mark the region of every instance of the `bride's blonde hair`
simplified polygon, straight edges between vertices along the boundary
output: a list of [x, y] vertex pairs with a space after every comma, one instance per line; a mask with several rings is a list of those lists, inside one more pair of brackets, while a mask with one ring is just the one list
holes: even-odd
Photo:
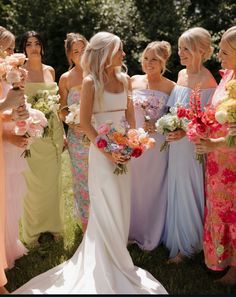
[[[118, 51], [121, 47], [122, 43], [119, 37], [111, 33], [107, 32], [97, 32], [90, 40], [86, 47], [83, 55], [81, 60], [81, 64], [83, 71], [83, 76], [89, 76], [93, 79], [94, 83], [95, 93], [95, 100], [101, 102], [104, 89], [104, 80], [107, 76], [106, 73], [106, 69], [111, 66], [113, 57]], [[128, 90], [128, 82], [126, 72], [122, 72], [121, 68], [120, 66], [115, 68], [115, 73], [118, 80], [123, 83], [125, 90]], [[122, 64], [125, 68], [127, 70], [126, 65]]]
[[236, 26], [232, 26], [234, 27], [229, 28], [222, 36], [221, 40], [223, 40], [227, 42], [230, 47], [234, 50], [236, 50]]

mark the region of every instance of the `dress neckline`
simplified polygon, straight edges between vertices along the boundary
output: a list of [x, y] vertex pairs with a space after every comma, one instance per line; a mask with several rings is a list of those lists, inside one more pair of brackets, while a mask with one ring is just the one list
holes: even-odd
[[[180, 87], [188, 89], [192, 91], [193, 91], [195, 90], [191, 88], [186, 86], [176, 84], [175, 88], [176, 87]], [[210, 88], [198, 89], [201, 91], [212, 90], [216, 89], [216, 87], [212, 87]]]
[[124, 89], [123, 91], [118, 93], [110, 92], [106, 90], [104, 90], [104, 93], [106, 93], [114, 95], [120, 95], [126, 92], [125, 91]]
[[153, 89], [133, 89], [133, 92], [138, 91], [142, 92], [147, 91], [151, 93], [153, 92], [156, 93], [154, 92], [158, 93], [161, 93], [167, 96], [168, 96], [170, 95], [162, 91]]

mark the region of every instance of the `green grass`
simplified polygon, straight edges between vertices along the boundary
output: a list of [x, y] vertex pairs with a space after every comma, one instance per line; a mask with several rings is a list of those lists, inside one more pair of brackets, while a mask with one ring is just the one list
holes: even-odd
[[[150, 252], [142, 251], [135, 244], [128, 247], [135, 264], [147, 270], [161, 282], [170, 294], [184, 294], [188, 295], [193, 294], [203, 294], [207, 295], [222, 294], [230, 294], [235, 295], [236, 291], [236, 287], [224, 287], [214, 283], [214, 280], [220, 277], [222, 273], [212, 272], [205, 267], [203, 253], [200, 254], [180, 265], [168, 264], [166, 262], [168, 258], [168, 251], [165, 247], [161, 246]], [[63, 153], [63, 193], [65, 204], [65, 224], [64, 239], [56, 243], [52, 241], [48, 241], [33, 249], [25, 256], [16, 261], [15, 267], [7, 272], [8, 283], [6, 287], [9, 291], [13, 291], [33, 277], [63, 262], [71, 257], [74, 253], [81, 241], [82, 235], [79, 224], [73, 217], [73, 200], [72, 185], [70, 167], [70, 163], [67, 151]]]

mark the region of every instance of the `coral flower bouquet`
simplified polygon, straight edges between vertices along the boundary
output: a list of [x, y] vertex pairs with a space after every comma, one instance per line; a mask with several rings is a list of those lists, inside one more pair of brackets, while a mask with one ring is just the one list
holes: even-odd
[[[114, 153], [119, 153], [123, 155], [128, 161], [132, 157], [137, 158], [142, 155], [145, 150], [152, 148], [155, 144], [155, 139], [149, 137], [148, 133], [141, 128], [137, 129], [129, 129], [127, 123], [124, 119], [119, 126], [114, 126], [112, 122], [107, 122], [99, 126], [98, 130], [98, 135], [95, 141], [96, 145], [99, 149], [103, 149], [105, 152]], [[122, 174], [127, 172], [127, 168], [125, 164], [120, 164], [120, 163], [115, 166], [114, 174]]]
[[[215, 116], [216, 110], [214, 106], [210, 105], [206, 105], [202, 111], [201, 104], [201, 99], [199, 89], [197, 89], [192, 91], [190, 98], [189, 108], [181, 106], [179, 106], [177, 110], [177, 114], [180, 119], [185, 118], [188, 122], [186, 130], [186, 134], [189, 140], [194, 143], [201, 139], [205, 139], [210, 138], [212, 134], [219, 130], [221, 128], [221, 124], [217, 122]], [[203, 163], [204, 159], [202, 154], [196, 154], [196, 159], [201, 163]]]
[[[235, 123], [236, 121], [236, 80], [230, 80], [226, 85], [226, 96], [222, 98], [219, 104], [216, 108], [216, 119], [220, 124], [231, 123]], [[231, 135], [229, 135], [225, 138], [227, 143], [229, 147], [235, 146], [235, 136]]]

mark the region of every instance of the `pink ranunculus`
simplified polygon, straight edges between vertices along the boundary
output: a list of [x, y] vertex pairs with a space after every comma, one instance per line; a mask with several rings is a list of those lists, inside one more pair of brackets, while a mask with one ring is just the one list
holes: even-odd
[[98, 134], [108, 134], [110, 130], [111, 129], [109, 124], [105, 123], [103, 124], [101, 124], [98, 129]]
[[106, 140], [101, 138], [102, 139], [99, 139], [96, 143], [97, 147], [100, 149], [104, 149], [107, 145], [107, 141]]
[[133, 139], [134, 139], [138, 137], [138, 133], [136, 129], [129, 129], [127, 133], [128, 138]]
[[192, 129], [188, 129], [186, 133], [186, 136], [187, 134], [189, 140], [192, 142], [196, 142], [199, 138], [197, 133], [195, 129], [196, 128], [190, 128]]

